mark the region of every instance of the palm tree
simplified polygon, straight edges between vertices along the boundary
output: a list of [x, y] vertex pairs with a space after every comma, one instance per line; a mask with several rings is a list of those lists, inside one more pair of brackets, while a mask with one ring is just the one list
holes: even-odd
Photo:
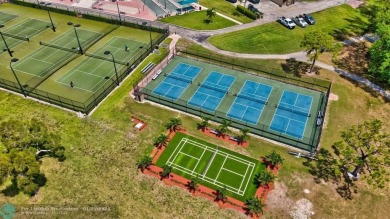
[[166, 124], [166, 128], [169, 129], [170, 132], [173, 132], [179, 129], [180, 129], [180, 127], [182, 124], [182, 122], [180, 118], [170, 118], [169, 122]]
[[198, 175], [195, 177], [193, 177], [191, 181], [188, 185], [191, 191], [196, 191], [198, 188], [199, 184], [201, 181], [201, 180]]
[[168, 140], [168, 136], [163, 134], [161, 134], [161, 135], [155, 138], [154, 141], [154, 146], [155, 144], [158, 148], [162, 148], [160, 147], [165, 146]]
[[216, 16], [216, 12], [214, 6], [213, 8], [207, 9], [206, 13], [207, 19], [206, 19], [209, 23], [212, 22], [212, 18]]
[[265, 156], [265, 161], [270, 164], [272, 168], [273, 168], [278, 165], [281, 164], [279, 165], [283, 164], [284, 159], [281, 156], [281, 155], [274, 150], [270, 153], [271, 154]]
[[223, 120], [221, 125], [219, 126], [217, 130], [220, 133], [218, 134], [224, 138], [226, 133], [230, 131], [228, 127], [231, 123], [231, 122], [227, 120]]
[[224, 187], [219, 188], [215, 191], [217, 192], [216, 199], [222, 201], [222, 202], [226, 202], [227, 200], [228, 192], [225, 184]]
[[247, 200], [245, 204], [249, 214], [251, 215], [255, 214], [257, 217], [259, 214], [259, 213], [263, 214], [263, 209], [266, 205], [262, 203], [262, 201], [256, 196]]
[[237, 143], [241, 144], [245, 142], [248, 137], [249, 139], [249, 135], [247, 134], [251, 131], [247, 128], [242, 128], [244, 129], [240, 129], [240, 133], [242, 133], [238, 136], [239, 142]]
[[264, 170], [265, 171], [260, 171], [255, 177], [255, 182], [259, 188], [261, 186], [267, 185], [272, 182], [274, 181], [275, 177], [271, 172]]
[[146, 155], [142, 156], [138, 161], [137, 164], [138, 168], [140, 168], [143, 173], [144, 170], [145, 169], [152, 164], [152, 158], [150, 156]]
[[163, 171], [161, 173], [162, 178], [169, 177], [169, 175], [172, 171], [172, 167], [169, 165], [166, 164], [162, 166]]
[[198, 129], [201, 129], [202, 131], [206, 131], [205, 130], [209, 125], [209, 118], [207, 117], [202, 116], [201, 118], [202, 120], [201, 122], [196, 125], [198, 125]]

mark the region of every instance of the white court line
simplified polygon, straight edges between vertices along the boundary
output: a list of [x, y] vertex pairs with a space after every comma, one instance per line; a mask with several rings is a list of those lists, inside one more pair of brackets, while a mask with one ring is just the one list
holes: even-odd
[[199, 158], [197, 158], [193, 156], [186, 153], [180, 151], [180, 154], [182, 154], [186, 156], [190, 157], [199, 161]]
[[219, 177], [220, 173], [221, 172], [226, 161], [228, 157], [228, 156], [229, 155], [225, 156], [225, 159], [223, 163], [222, 162], [222, 166], [221, 166], [219, 171], [215, 179], [214, 178], [214, 182], [217, 181], [218, 177]]
[[[82, 90], [87, 92], [94, 93], [94, 92], [88, 90], [75, 86], [74, 88]], [[70, 86], [71, 85], [61, 82], [57, 82], [56, 80], [56, 83], [62, 84], [66, 86]]]
[[241, 190], [242, 185], [245, 179], [249, 168], [249, 166], [247, 166], [246, 170], [244, 175], [241, 175], [245, 178], [243, 178], [244, 180], [242, 180], [239, 188]]
[[193, 170], [192, 173], [193, 174], [197, 167], [200, 161], [203, 157], [203, 156], [206, 151], [208, 147], [207, 145], [205, 149], [204, 148], [201, 156], [198, 160], [198, 161]]
[[[185, 143], [185, 138], [182, 138], [178, 145], [176, 147], [172, 154], [170, 156], [168, 160], [169, 163], [172, 157], [174, 153], [175, 155], [176, 150], [181, 146], [183, 145], [181, 145], [184, 141]], [[172, 163], [174, 160], [171, 162]]]
[[[244, 175], [238, 173], [231, 170], [224, 168], [220, 168], [223, 170], [230, 172], [239, 176], [244, 177]], [[248, 165], [247, 168], [249, 167]]]
[[175, 157], [173, 159], [172, 163], [175, 161], [178, 155], [181, 151], [184, 146], [187, 142], [187, 139], [181, 139], [184, 140], [183, 143]]
[[36, 58], [31, 58], [29, 59], [35, 60], [41, 62], [46, 63], [50, 65], [54, 64], [54, 63], [43, 61], [45, 60], [34, 59]]

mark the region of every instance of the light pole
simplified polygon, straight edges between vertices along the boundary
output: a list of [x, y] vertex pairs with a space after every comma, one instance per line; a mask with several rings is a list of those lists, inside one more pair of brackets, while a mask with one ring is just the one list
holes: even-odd
[[[12, 56], [13, 58], [12, 52], [9, 47], [1, 31], [0, 30], [0, 34], [5, 45], [8, 52], [11, 58]], [[1, 24], [0, 23], [0, 28], [3, 28], [5, 26]]]
[[118, 14], [119, 18], [119, 23], [121, 24], [122, 23], [121, 18], [119, 7], [118, 1], [116, 1]]
[[52, 28], [53, 32], [56, 32], [56, 27], [55, 27], [53, 22], [51, 16], [49, 9], [48, 5], [49, 6], [53, 3], [46, 3], [45, 5], [48, 13]]
[[[153, 52], [152, 45], [152, 37], [151, 28], [151, 24], [149, 24], [149, 28], [150, 42], [150, 51]], [[142, 25], [146, 26], [147, 24], [147, 22], [143, 22]]]
[[18, 60], [17, 58], [13, 58], [12, 60], [11, 58], [10, 64], [10, 68], [15, 77], [20, 88], [22, 93], [24, 96], [24, 97], [28, 97], [27, 96], [21, 84], [20, 83], [20, 82], [13, 68], [12, 67], [12, 63], [17, 62]]
[[78, 44], [80, 53], [82, 55], [84, 54], [79, 40], [78, 34], [76, 28], [76, 27], [80, 27], [82, 25], [78, 24], [73, 24], [72, 22], [68, 22], [67, 25], [75, 27], [74, 28], [75, 33], [77, 40]]
[[117, 85], [119, 86], [120, 85], [119, 80], [118, 74], [117, 71], [115, 59], [113, 54], [109, 51], [105, 51], [104, 54], [105, 55], [109, 55], [110, 54], [112, 56], [114, 67], [117, 80]]

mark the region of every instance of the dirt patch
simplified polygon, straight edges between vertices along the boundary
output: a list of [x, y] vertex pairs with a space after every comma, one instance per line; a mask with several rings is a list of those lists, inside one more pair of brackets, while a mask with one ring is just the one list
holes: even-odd
[[336, 101], [339, 99], [338, 95], [331, 93], [330, 92], [329, 99], [329, 100]]
[[314, 215], [314, 212], [312, 211], [313, 205], [309, 200], [303, 198], [301, 199], [300, 199], [293, 205], [291, 210], [290, 212], [290, 216], [294, 219], [307, 219]]
[[270, 209], [276, 210], [278, 211], [289, 212], [290, 208], [290, 207], [293, 203], [292, 199], [287, 197], [287, 186], [282, 182], [275, 182], [274, 185], [274, 190], [270, 191], [268, 194], [267, 201], [266, 199], [267, 208]]
[[368, 58], [369, 48], [370, 46], [368, 42], [362, 42], [354, 43], [350, 45], [344, 46], [344, 47], [340, 53], [336, 62], [337, 65], [341, 68], [346, 70], [350, 72], [361, 76], [368, 73]]

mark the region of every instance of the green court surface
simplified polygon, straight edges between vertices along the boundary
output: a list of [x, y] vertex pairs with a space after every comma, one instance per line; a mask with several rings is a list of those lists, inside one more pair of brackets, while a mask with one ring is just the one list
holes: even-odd
[[[253, 133], [291, 145], [296, 146], [298, 142], [302, 142], [302, 149], [309, 150], [314, 141], [318, 136], [318, 127], [316, 123], [317, 115], [321, 108], [321, 104], [325, 95], [321, 92], [274, 80], [238, 71], [192, 59], [176, 55], [163, 70], [163, 71], [155, 80], [151, 80], [142, 90], [146, 95], [149, 100], [156, 102], [199, 116], [205, 116], [215, 121], [220, 121], [224, 119], [231, 121], [233, 126], [237, 128], [248, 128]], [[164, 76], [166, 74], [170, 75], [183, 65], [201, 69], [191, 83], [184, 83], [179, 77], [177, 80]], [[302, 101], [298, 100], [296, 104], [293, 99], [290, 107], [294, 109], [302, 106], [298, 104], [308, 105], [305, 116], [299, 113], [278, 110], [280, 105], [286, 103], [291, 103], [287, 100], [290, 96], [282, 95], [288, 92], [299, 95], [299, 98], [308, 96]], [[227, 90], [222, 93], [211, 89], [204, 88], [202, 84], [212, 81], [219, 75], [223, 75], [226, 80], [230, 78], [231, 84], [225, 83], [222, 78], [218, 83], [210, 84], [214, 87], [221, 87]], [[265, 101], [262, 103], [251, 100], [240, 98], [240, 95], [245, 89], [249, 98], [256, 98], [257, 94], [262, 94]], [[257, 93], [256, 88], [252, 90], [248, 83], [260, 85], [269, 90]], [[184, 74], [192, 73], [188, 70]], [[219, 81], [218, 77], [215, 81]]]
[[[118, 71], [121, 71], [130, 60], [134, 57], [145, 47], [146, 43], [140, 42], [134, 40], [117, 37], [113, 37], [112, 39], [97, 50], [91, 53], [87, 53], [89, 57], [56, 80], [57, 83], [69, 86], [71, 81], [75, 84], [74, 88], [89, 92], [94, 92], [98, 90], [109, 80], [116, 80], [115, 69], [113, 64], [111, 55], [104, 55], [104, 51], [109, 51], [114, 56], [116, 63], [116, 67]], [[127, 51], [124, 47], [127, 46]]]
[[4, 23], [17, 17], [19, 15], [9, 14], [11, 13], [0, 12], [0, 24], [4, 24]]
[[254, 196], [257, 188], [254, 182], [254, 177], [260, 170], [264, 170], [265, 166], [260, 161], [203, 141], [177, 132], [166, 148], [157, 162], [158, 167], [166, 164], [173, 167], [173, 172], [182, 176], [190, 180], [195, 177], [199, 177], [201, 184], [214, 189], [222, 188], [226, 186], [230, 196], [239, 200], [243, 201]]
[[[28, 19], [10, 27], [9, 27], [3, 31], [2, 29], [2, 32], [9, 48], [13, 48], [27, 40], [38, 34], [49, 27], [50, 23], [43, 21], [35, 19]], [[0, 42], [0, 48], [1, 52], [3, 52], [7, 51], [4, 43], [2, 39]]]

